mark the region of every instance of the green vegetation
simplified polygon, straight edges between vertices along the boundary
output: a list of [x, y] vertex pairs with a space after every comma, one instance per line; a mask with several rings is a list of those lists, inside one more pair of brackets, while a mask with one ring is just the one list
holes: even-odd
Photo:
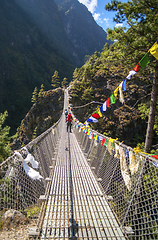
[[[128, 28], [122, 27], [107, 30], [109, 39], [113, 40], [118, 39], [111, 45], [105, 44], [102, 53], [95, 52], [81, 68], [76, 68], [73, 74], [73, 81], [71, 89], [72, 103], [75, 106], [80, 106], [93, 101], [99, 102], [103, 103], [114, 91], [125, 78], [128, 74], [148, 51], [149, 48], [154, 44], [157, 39], [157, 26], [158, 20], [156, 0], [146, 1], [137, 1], [133, 1], [126, 3], [122, 3], [118, 1], [113, 1], [106, 6], [106, 10], [112, 10], [116, 11], [115, 21], [119, 23], [126, 21]], [[149, 142], [149, 139], [145, 140], [146, 131], [147, 128], [147, 115], [145, 111], [149, 112], [149, 107], [154, 110], [152, 111], [154, 125], [153, 128], [151, 122], [148, 125], [150, 128], [150, 141], [152, 135], [152, 145], [156, 144], [158, 140], [157, 123], [158, 111], [156, 110], [157, 90], [157, 69], [157, 61], [151, 54], [149, 54], [150, 62], [144, 70], [139, 66], [139, 71], [129, 80], [127, 80], [127, 91], [124, 92], [125, 103], [123, 105], [117, 100], [115, 104], [111, 104], [110, 108], [105, 112], [103, 114], [103, 118], [100, 118], [98, 124], [89, 124], [94, 128], [107, 136], [110, 136], [114, 138], [118, 137], [120, 141], [124, 141], [128, 145], [135, 147], [138, 143]], [[74, 109], [75, 113], [83, 123], [93, 112], [97, 106], [96, 104], [92, 104], [82, 109]], [[154, 92], [154, 99], [152, 107], [150, 104], [150, 97]], [[150, 152], [151, 144], [151, 140], [149, 145], [145, 147], [146, 151]]]
[[31, 102], [33, 103], [37, 102], [38, 90], [37, 86], [36, 88], [35, 86], [34, 92], [33, 90]]
[[42, 98], [44, 95], [44, 85], [42, 83], [40, 90], [38, 94], [38, 98]]
[[4, 113], [0, 113], [0, 163], [6, 159], [6, 158], [10, 156], [11, 151], [9, 146], [10, 140], [9, 133], [10, 127], [8, 126], [3, 127], [3, 125], [5, 121], [7, 116], [8, 116], [8, 112], [6, 110]]
[[52, 84], [51, 85], [54, 89], [60, 87], [60, 80], [58, 71], [55, 71], [53, 76], [52, 77]]
[[[128, 26], [128, 30], [126, 27], [112, 30], [108, 28], [108, 38], [113, 39], [111, 40], [117, 39], [117, 41], [114, 45], [115, 49], [115, 52], [112, 56], [114, 61], [122, 62], [126, 66], [129, 64], [133, 63], [137, 64], [152, 45], [156, 42], [157, 38], [157, 26], [158, 22], [157, 5], [157, 1], [155, 0], [145, 1], [147, 0], [139, 0], [137, 1], [133, 0], [126, 3], [122, 3], [114, 0], [106, 5], [106, 10], [112, 11], [116, 11], [116, 13], [114, 21], [117, 23], [121, 23], [125, 22]], [[152, 81], [152, 87], [150, 107], [150, 112], [148, 120], [148, 124], [146, 132], [145, 147], [144, 152], [150, 152], [152, 144], [152, 139], [154, 132], [154, 127], [156, 108], [158, 92], [158, 61], [152, 56], [154, 59], [148, 68], [150, 74], [154, 73]]]
[[68, 82], [66, 77], [65, 77], [62, 82], [62, 84], [61, 82], [62, 87], [67, 86]]
[[36, 215], [40, 213], [41, 207], [40, 205], [34, 205], [32, 206], [31, 206], [24, 210], [25, 213], [27, 218], [32, 218], [36, 216]]

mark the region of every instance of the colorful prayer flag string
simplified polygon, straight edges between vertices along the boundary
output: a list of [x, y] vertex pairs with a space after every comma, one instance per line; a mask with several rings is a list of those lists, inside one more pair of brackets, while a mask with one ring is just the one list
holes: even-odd
[[139, 70], [139, 66], [141, 66], [143, 70], [150, 62], [149, 56], [149, 51], [158, 61], [158, 39], [143, 57], [129, 73], [125, 80], [120, 83], [120, 84], [106, 101], [102, 104], [100, 108], [99, 108], [93, 113], [91, 117], [87, 119], [87, 122], [98, 122], [100, 116], [101, 117], [102, 117], [102, 113], [107, 110], [110, 106], [116, 102], [116, 99], [119, 91], [119, 99], [122, 104], [124, 103], [124, 99], [123, 92], [126, 91], [126, 83], [127, 79], [130, 80], [132, 76], [136, 74]]

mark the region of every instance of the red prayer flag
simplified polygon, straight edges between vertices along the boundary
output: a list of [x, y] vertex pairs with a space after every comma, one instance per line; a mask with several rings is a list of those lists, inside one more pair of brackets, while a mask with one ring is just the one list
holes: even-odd
[[103, 146], [105, 142], [105, 138], [104, 137], [101, 141], [102, 146]]
[[136, 72], [139, 70], [139, 62], [134, 68], [133, 70]]
[[93, 117], [97, 119], [99, 119], [99, 114], [97, 113], [93, 113], [92, 116]]
[[158, 155], [152, 155], [152, 157], [156, 158], [157, 159], [158, 159]]
[[110, 97], [106, 100], [107, 106], [108, 107], [110, 107]]
[[92, 132], [92, 140], [94, 138], [94, 134]]

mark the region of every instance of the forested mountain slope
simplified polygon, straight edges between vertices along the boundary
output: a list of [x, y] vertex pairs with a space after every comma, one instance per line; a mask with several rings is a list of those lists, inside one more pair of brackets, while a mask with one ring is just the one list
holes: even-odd
[[[98, 123], [90, 123], [90, 126], [105, 135], [124, 142], [129, 146], [136, 147], [138, 143], [141, 143], [145, 141], [145, 137], [147, 124], [147, 118], [145, 112], [149, 110], [147, 108], [150, 102], [151, 84], [153, 76], [145, 69], [143, 75], [142, 72], [136, 74], [131, 80], [127, 80], [126, 89], [123, 93], [125, 102], [122, 104], [119, 99], [119, 93], [114, 104], [110, 103], [110, 107], [103, 113], [103, 117], [99, 118]], [[99, 107], [110, 97], [115, 90], [126, 77], [131, 69], [120, 64], [108, 63], [109, 49], [105, 47], [104, 51], [100, 54], [96, 52], [90, 58], [81, 68], [75, 69], [73, 76], [73, 81], [70, 86], [69, 91], [70, 97], [70, 104], [72, 104], [72, 108], [75, 115], [83, 124], [97, 109]], [[157, 144], [158, 138], [157, 129], [155, 125], [155, 130], [153, 138], [153, 145]], [[92, 101], [98, 102], [97, 103], [89, 104]], [[143, 103], [146, 105], [138, 105]], [[139, 110], [141, 106], [142, 111]], [[158, 116], [156, 112], [157, 120]]]
[[46, 89], [49, 89], [51, 84], [51, 75], [57, 69], [60, 73], [61, 78], [68, 77], [70, 81], [74, 67], [71, 63], [64, 59], [55, 47], [51, 43], [39, 30], [36, 25], [31, 22], [28, 17], [14, 1], [5, 0], [0, 2], [0, 53], [0, 104], [0, 112], [8, 111], [9, 115], [6, 122], [15, 131], [19, 125], [21, 120], [25, 115], [31, 106], [31, 98], [32, 92], [35, 86], [39, 87], [43, 82]]
[[[0, 4], [0, 69], [0, 112], [8, 111], [9, 116], [7, 117], [6, 124], [11, 126], [11, 133], [15, 133], [16, 129], [32, 105], [31, 100], [32, 93], [35, 87], [40, 88], [41, 84], [44, 84], [45, 90], [51, 89], [51, 77], [56, 69], [59, 73], [60, 81], [62, 81], [65, 76], [70, 83], [73, 71], [76, 66], [81, 66], [81, 63], [84, 62], [84, 55], [90, 54], [96, 50], [95, 46], [89, 50], [87, 46], [91, 45], [92, 39], [84, 39], [85, 51], [80, 55], [80, 46], [76, 48], [76, 47], [70, 39], [65, 30], [64, 24], [56, 3], [52, 0], [2, 0]], [[106, 41], [106, 33], [104, 32], [99, 49], [97, 48], [99, 52]], [[87, 33], [92, 30], [94, 29], [87, 29]], [[80, 9], [85, 11], [85, 7]], [[98, 40], [103, 35], [99, 35]], [[73, 34], [71, 31], [71, 35], [73, 39]], [[87, 8], [86, 11], [89, 15]]]

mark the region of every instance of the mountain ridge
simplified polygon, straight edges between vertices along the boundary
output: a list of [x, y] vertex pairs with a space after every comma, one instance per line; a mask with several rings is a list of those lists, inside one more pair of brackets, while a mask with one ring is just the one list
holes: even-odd
[[[69, 83], [72, 79], [72, 75], [75, 68], [82, 65], [84, 61], [85, 55], [90, 55], [92, 51], [99, 51], [104, 45], [105, 36], [103, 39], [102, 46], [99, 48], [94, 47], [94, 40], [92, 45], [91, 42], [91, 38], [87, 38], [86, 34], [81, 34], [77, 29], [77, 48], [73, 42], [76, 36], [71, 29], [71, 36], [68, 37], [63, 24], [63, 19], [56, 4], [53, 0], [45, 0], [44, 2], [40, 0], [4, 0], [0, 2], [0, 29], [1, 33], [0, 38], [0, 82], [1, 86], [0, 91], [0, 112], [7, 110], [9, 115], [6, 120], [6, 124], [11, 127], [11, 134], [15, 133], [16, 129], [32, 105], [31, 100], [32, 93], [35, 87], [40, 88], [41, 84], [44, 84], [45, 90], [51, 89], [51, 78], [55, 70], [59, 71], [60, 83], [66, 77]], [[83, 4], [78, 5], [86, 11], [90, 19], [92, 16]], [[81, 30], [84, 22], [82, 18], [82, 25], [77, 28]], [[79, 4], [75, 0], [69, 3]], [[75, 17], [74, 12], [71, 12], [71, 16]], [[66, 5], [66, 11], [68, 11], [68, 6]], [[85, 14], [80, 14], [84, 17], [85, 17]], [[71, 24], [74, 22], [70, 21], [68, 22]], [[68, 21], [68, 16], [65, 17]], [[82, 41], [78, 39], [81, 37]]]

